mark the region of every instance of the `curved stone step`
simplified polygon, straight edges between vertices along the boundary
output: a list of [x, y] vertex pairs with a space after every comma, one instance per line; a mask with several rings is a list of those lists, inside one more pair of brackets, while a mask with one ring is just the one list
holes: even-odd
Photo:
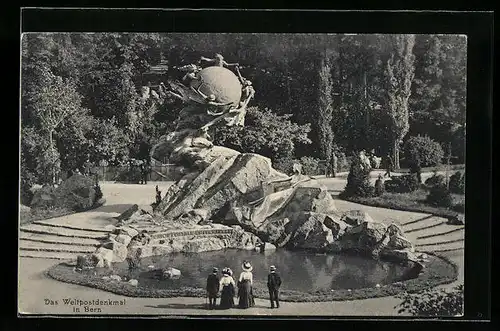
[[415, 245], [415, 247], [425, 247], [434, 246], [438, 246], [446, 244], [450, 244], [455, 243], [464, 242], [464, 240], [462, 237], [461, 239], [457, 239], [441, 241], [427, 243], [419, 244]]
[[72, 260], [76, 259], [79, 254], [74, 253], [60, 252], [35, 251], [28, 251], [22, 250], [18, 253], [20, 257], [39, 258], [47, 259], [68, 260]]
[[55, 227], [69, 229], [86, 231], [95, 232], [112, 232], [112, 230], [111, 229], [101, 228], [89, 227], [85, 227], [77, 226], [69, 224], [64, 224], [45, 221], [36, 221], [31, 224], [37, 224], [45, 226]]
[[60, 227], [53, 227], [37, 224], [31, 224], [29, 225], [21, 226], [20, 229], [23, 232], [28, 232], [33, 233], [54, 235], [68, 237], [88, 238], [93, 239], [104, 239], [108, 236], [108, 232], [96, 232], [81, 230], [68, 229]]
[[460, 230], [445, 234], [437, 233], [434, 234], [422, 239], [418, 239], [415, 243], [418, 247], [418, 245], [426, 244], [430, 244], [438, 242], [450, 241], [461, 240], [463, 241], [465, 237], [465, 231], [462, 229]]
[[435, 217], [434, 215], [426, 215], [426, 216], [410, 221], [405, 223], [401, 223], [400, 226], [402, 227], [406, 227], [410, 228], [410, 225], [422, 222]]
[[73, 237], [66, 237], [54, 235], [34, 233], [28, 232], [21, 232], [18, 239], [31, 241], [36, 242], [58, 244], [78, 245], [85, 246], [92, 246], [94, 247], [100, 244], [100, 240], [93, 239]]
[[434, 253], [439, 253], [454, 252], [463, 251], [464, 249], [464, 247], [458, 247], [456, 248], [446, 248], [433, 250]]
[[23, 250], [30, 251], [35, 251], [58, 252], [62, 252], [82, 254], [95, 252], [96, 248], [91, 246], [70, 245], [66, 244], [58, 244], [48, 243], [36, 242], [25, 240], [19, 240], [19, 247], [22, 252]]
[[446, 220], [436, 217], [432, 216], [434, 217], [429, 217], [421, 218], [418, 222], [414, 222], [410, 224], [406, 223], [410, 225], [402, 225], [402, 228], [405, 233], [410, 233], [423, 230], [425, 229], [429, 229], [437, 226], [443, 223], [446, 223]]
[[464, 241], [457, 241], [453, 242], [444, 242], [440, 244], [435, 244], [421, 245], [417, 246], [417, 250], [426, 251], [437, 251], [435, 252], [444, 251], [462, 249], [464, 248]]

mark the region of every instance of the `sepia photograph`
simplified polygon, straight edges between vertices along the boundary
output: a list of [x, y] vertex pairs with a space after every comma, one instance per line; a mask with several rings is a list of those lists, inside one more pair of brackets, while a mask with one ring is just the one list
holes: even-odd
[[465, 157], [467, 98], [467, 35], [455, 34], [259, 33], [30, 32], [21, 34], [19, 226], [18, 237], [18, 314], [23, 315], [66, 315], [89, 316], [111, 315], [200, 316], [322, 316], [459, 317], [464, 315]]

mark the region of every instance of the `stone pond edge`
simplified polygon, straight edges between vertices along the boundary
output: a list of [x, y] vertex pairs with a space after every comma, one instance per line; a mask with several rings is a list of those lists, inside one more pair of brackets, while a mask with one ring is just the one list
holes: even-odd
[[[453, 270], [452, 274], [444, 274], [440, 277], [436, 279], [427, 279], [423, 277], [400, 282], [400, 284], [394, 283], [382, 286], [378, 288], [370, 288], [354, 289], [350, 291], [344, 289], [340, 290], [330, 291], [305, 292], [284, 290], [280, 291], [280, 300], [284, 302], [316, 302], [345, 301], [394, 296], [403, 292], [414, 293], [433, 288], [439, 285], [449, 284], [455, 282], [458, 278], [459, 268], [456, 264], [446, 257], [432, 252], [423, 252], [435, 257], [452, 266]], [[48, 269], [45, 273], [48, 277], [62, 282], [89, 287], [128, 297], [153, 298], [194, 297], [204, 298], [206, 294], [204, 288], [198, 288], [188, 287], [177, 289], [153, 289], [136, 287], [126, 282], [103, 280], [98, 276], [94, 277], [73, 272], [73, 267], [63, 262]], [[268, 299], [268, 294], [267, 289], [254, 288], [254, 297], [261, 299]]]

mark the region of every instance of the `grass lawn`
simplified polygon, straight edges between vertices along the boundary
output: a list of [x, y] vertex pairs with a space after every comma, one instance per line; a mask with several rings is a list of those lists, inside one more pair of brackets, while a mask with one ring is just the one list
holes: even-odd
[[65, 208], [55, 207], [40, 209], [36, 208], [27, 209], [21, 208], [19, 215], [20, 223], [22, 225], [32, 223], [32, 222], [54, 218], [64, 216], [97, 208], [103, 205], [107, 201], [101, 197], [95, 204], [89, 208], [84, 210], [75, 211], [70, 209]]
[[380, 196], [376, 197], [353, 197], [345, 198], [345, 200], [371, 206], [387, 208], [398, 210], [427, 213], [442, 217], [452, 217], [464, 213], [465, 195], [461, 194], [452, 194], [453, 202], [453, 208], [435, 207], [427, 204], [425, 201], [428, 194], [428, 190], [424, 188], [408, 193], [391, 193], [387, 192]]
[[[440, 166], [429, 167], [425, 167], [421, 169], [421, 173], [427, 172], [431, 172], [431, 173], [435, 171], [438, 172], [446, 171], [447, 167], [446, 165], [438, 165]], [[460, 170], [465, 170], [465, 164], [458, 164], [454, 165], [450, 165], [449, 167], [450, 171], [454, 172]], [[405, 168], [401, 168], [393, 171], [395, 173], [409, 173], [409, 169]], [[450, 176], [452, 175], [451, 173]]]
[[20, 211], [20, 225], [31, 223], [35, 221], [44, 220], [48, 219], [67, 215], [75, 213], [74, 211], [69, 209], [63, 208], [55, 208], [44, 209], [33, 209], [26, 211], [24, 210]]

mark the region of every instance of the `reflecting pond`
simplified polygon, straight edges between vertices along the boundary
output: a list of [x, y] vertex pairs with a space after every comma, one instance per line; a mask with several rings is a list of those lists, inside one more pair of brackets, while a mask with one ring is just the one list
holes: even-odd
[[[397, 264], [355, 256], [317, 254], [300, 251], [277, 250], [272, 252], [261, 253], [253, 251], [229, 249], [217, 251], [196, 253], [178, 253], [141, 259], [141, 268], [132, 271], [128, 271], [128, 265], [125, 261], [114, 265], [115, 273], [124, 276], [137, 279], [140, 286], [167, 289], [186, 287], [205, 287], [207, 277], [215, 266], [220, 270], [227, 266], [233, 270], [236, 282], [241, 270], [241, 263], [246, 260], [250, 261], [253, 267], [253, 274], [255, 286], [265, 286], [269, 267], [274, 264], [283, 281], [282, 289], [309, 292], [319, 290], [353, 289], [370, 287], [392, 283], [400, 280], [408, 268]], [[155, 273], [148, 268], [151, 264], [156, 269], [172, 267], [181, 270], [182, 276], [178, 279], [163, 280], [155, 277]]]

